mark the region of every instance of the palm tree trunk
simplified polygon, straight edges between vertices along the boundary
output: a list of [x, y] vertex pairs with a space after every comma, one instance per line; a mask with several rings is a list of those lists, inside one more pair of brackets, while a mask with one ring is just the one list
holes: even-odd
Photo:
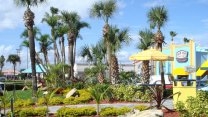
[[76, 38], [75, 38], [73, 51], [73, 61], [75, 65], [76, 52]]
[[30, 9], [28, 5], [27, 8], [27, 9], [24, 14], [25, 26], [27, 27], [29, 40], [30, 56], [31, 61], [32, 75], [32, 81], [33, 89], [32, 96], [35, 97], [37, 93], [37, 80], [36, 75], [35, 60], [35, 44], [33, 32], [34, 18], [35, 17], [33, 12]]
[[74, 34], [73, 33], [69, 33], [68, 43], [69, 47], [68, 50], [69, 48], [68, 59], [70, 66], [70, 78], [73, 79], [74, 79], [74, 68], [73, 55], [74, 41]]
[[116, 84], [118, 82], [119, 76], [119, 70], [118, 61], [116, 55], [112, 54], [114, 55], [111, 55], [111, 63], [110, 68], [111, 66], [110, 70], [111, 68], [111, 84]]
[[142, 73], [143, 83], [145, 84], [149, 84], [149, 80], [150, 76], [149, 71], [149, 61], [143, 61], [142, 64]]
[[61, 62], [63, 62], [62, 49], [62, 44], [61, 46], [62, 42], [61, 44], [61, 38], [59, 38], [59, 47], [61, 55], [61, 59], [60, 57]]
[[16, 65], [15, 64], [13, 65], [14, 69], [13, 67], [14, 73], [14, 81], [15, 79], [15, 69]]
[[54, 54], [54, 64], [57, 64], [57, 62], [60, 62], [60, 58], [57, 46], [55, 36], [55, 31], [53, 26], [51, 29], [52, 38], [53, 40]]

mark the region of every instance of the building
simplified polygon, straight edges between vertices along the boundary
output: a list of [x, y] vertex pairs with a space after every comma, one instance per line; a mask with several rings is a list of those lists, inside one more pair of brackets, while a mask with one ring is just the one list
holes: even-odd
[[[163, 65], [165, 74], [173, 75], [175, 79], [195, 79], [199, 81], [201, 80], [199, 79], [205, 79], [203, 80], [204, 82], [207, 78], [208, 70], [208, 48], [198, 46], [193, 40], [189, 40], [191, 41], [189, 43], [181, 44], [175, 44], [173, 43], [171, 44], [167, 47], [163, 48], [163, 53], [168, 54], [166, 55], [172, 56], [174, 57], [174, 61], [165, 61]], [[155, 70], [156, 74], [160, 74], [159, 66], [159, 62], [157, 62], [156, 65]]]

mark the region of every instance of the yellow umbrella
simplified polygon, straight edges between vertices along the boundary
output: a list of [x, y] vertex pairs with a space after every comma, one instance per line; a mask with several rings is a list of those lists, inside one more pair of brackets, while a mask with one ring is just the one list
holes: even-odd
[[174, 59], [174, 57], [169, 56], [165, 54], [160, 51], [153, 49], [149, 49], [144, 51], [143, 51], [137, 54], [135, 54], [129, 57], [130, 60], [139, 60], [141, 61], [146, 60], [161, 61], [173, 61]]

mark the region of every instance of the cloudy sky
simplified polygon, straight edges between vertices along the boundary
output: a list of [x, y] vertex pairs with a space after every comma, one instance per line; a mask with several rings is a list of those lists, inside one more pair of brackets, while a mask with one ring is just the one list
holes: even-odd
[[[139, 51], [135, 46], [138, 41], [138, 32], [141, 30], [149, 27], [147, 20], [147, 13], [150, 8], [159, 5], [164, 5], [168, 9], [168, 13], [169, 19], [167, 23], [162, 30], [165, 36], [166, 43], [169, 43], [170, 41], [169, 31], [176, 31], [178, 34], [175, 39], [176, 43], [183, 43], [183, 37], [194, 39], [199, 45], [204, 46], [208, 46], [208, 0], [118, 0], [117, 5], [118, 9], [110, 21], [110, 24], [115, 25], [121, 28], [128, 27], [130, 31], [131, 38], [133, 39], [132, 43], [128, 46], [124, 46], [124, 48], [118, 53], [119, 59], [119, 63], [132, 63], [127, 59], [130, 55]], [[105, 23], [100, 19], [93, 19], [89, 17], [89, 10], [93, 3], [100, 0], [49, 0], [43, 4], [38, 7], [33, 7], [32, 10], [35, 14], [35, 25], [40, 28], [41, 32], [44, 34], [50, 34], [50, 27], [46, 24], [40, 22], [45, 12], [49, 12], [50, 7], [53, 6], [59, 8], [60, 10], [75, 11], [81, 16], [82, 20], [88, 22], [92, 28], [88, 29], [84, 29], [80, 32], [83, 38], [82, 40], [79, 39], [77, 43], [77, 53], [79, 53], [80, 49], [83, 45], [89, 44], [94, 44], [101, 39], [102, 33], [102, 27]], [[25, 8], [15, 6], [12, 0], [0, 0], [0, 55], [4, 55], [7, 59], [8, 54], [16, 54], [16, 51], [23, 40], [20, 36], [24, 29], [23, 15]], [[18, 68], [26, 68], [27, 64], [27, 52], [25, 48], [22, 48], [20, 55], [22, 61]], [[77, 62], [85, 62], [80, 58], [77, 54]], [[13, 67], [8, 63], [6, 63], [5, 69]], [[52, 52], [50, 52], [50, 59], [53, 60]], [[36, 48], [38, 52], [38, 43], [36, 43]]]

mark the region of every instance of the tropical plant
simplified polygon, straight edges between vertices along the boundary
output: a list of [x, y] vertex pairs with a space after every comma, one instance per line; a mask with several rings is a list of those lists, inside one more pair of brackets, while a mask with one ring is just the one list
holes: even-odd
[[110, 64], [111, 60], [111, 48], [110, 44], [108, 40], [109, 40], [109, 36], [108, 38], [110, 28], [109, 23], [109, 19], [112, 17], [116, 10], [117, 9], [116, 2], [115, 0], [108, 0], [106, 1], [100, 1], [94, 4], [91, 9], [90, 12], [90, 16], [96, 18], [102, 18], [104, 20], [105, 24], [103, 28], [103, 38], [105, 41], [106, 42], [105, 45], [107, 48], [107, 60], [109, 68], [109, 79], [111, 76], [111, 72], [110, 68], [111, 62]]
[[98, 84], [94, 86], [89, 88], [90, 89], [88, 89], [91, 95], [96, 102], [97, 108], [97, 115], [99, 115], [99, 110], [100, 112], [99, 106], [101, 101], [104, 99], [105, 95], [109, 88], [109, 86], [105, 85]]
[[[139, 37], [140, 42], [139, 43], [137, 46], [137, 48], [142, 50], [146, 50], [152, 45], [152, 41], [154, 37], [154, 35], [150, 30], [146, 29], [147, 30], [143, 30], [139, 32], [139, 35], [140, 39]], [[149, 72], [150, 72], [149, 69], [149, 61], [147, 60], [143, 61], [142, 62], [142, 79], [143, 83], [148, 84], [149, 84], [150, 75]]]
[[80, 21], [80, 16], [75, 12], [71, 12], [63, 11], [61, 12], [62, 16], [62, 21], [67, 25], [68, 31], [68, 42], [69, 50], [68, 59], [70, 66], [70, 78], [73, 79], [74, 79], [74, 68], [76, 52], [76, 39], [81, 36], [80, 35], [79, 33], [81, 29], [85, 27], [89, 27], [89, 24], [85, 22]]
[[104, 81], [104, 72], [106, 68], [106, 67], [103, 63], [105, 58], [106, 50], [104, 46], [103, 47], [103, 42], [99, 42], [94, 46], [90, 46], [92, 47], [86, 46], [82, 47], [82, 49], [80, 53], [83, 58], [87, 58], [88, 63], [89, 62], [92, 62], [94, 66], [94, 67], [91, 68], [90, 71], [96, 74], [97, 78], [97, 81], [98, 79], [99, 83], [103, 83]]
[[[157, 32], [154, 37], [154, 42], [157, 50], [163, 51], [162, 50], [162, 46], [164, 42], [164, 37], [161, 31], [161, 27], [163, 27], [168, 20], [168, 16], [167, 12], [168, 13], [167, 9], [163, 6], [157, 6], [152, 8], [151, 8], [149, 12], [148, 13], [148, 19], [150, 23], [150, 27], [153, 28], [157, 27]], [[164, 93], [165, 87], [165, 82], [164, 75], [163, 64], [164, 63], [160, 62], [160, 69], [161, 79], [162, 89], [162, 93]]]
[[110, 26], [108, 35], [109, 39], [107, 43], [109, 44], [110, 48], [111, 60], [110, 65], [111, 63], [110, 67], [111, 73], [110, 71], [111, 78], [110, 76], [111, 80], [111, 83], [114, 84], [118, 83], [119, 75], [119, 71], [118, 60], [116, 56], [116, 53], [122, 48], [123, 44], [129, 44], [129, 43], [131, 39], [128, 33], [129, 32], [127, 28], [121, 29], [117, 28], [117, 26]]
[[30, 7], [33, 6], [38, 6], [38, 4], [40, 4], [46, 1], [44, 0], [14, 0], [17, 6], [22, 6], [27, 7], [26, 11], [24, 13], [24, 18], [23, 16], [25, 23], [25, 27], [26, 27], [28, 31], [29, 43], [30, 52], [31, 64], [32, 74], [33, 84], [32, 82], [33, 86], [33, 91], [32, 96], [34, 97], [36, 95], [37, 91], [37, 79], [36, 75], [35, 58], [35, 45], [34, 38], [33, 29], [35, 14], [31, 11]]
[[185, 36], [183, 39], [184, 43], [189, 43], [190, 39], [186, 38]]
[[8, 56], [7, 61], [8, 62], [12, 63], [13, 64], [14, 76], [15, 76], [16, 65], [18, 61], [20, 64], [21, 61], [19, 56], [15, 54], [12, 54]]
[[[7, 91], [5, 91], [1, 97], [0, 95], [0, 100], [1, 104], [3, 107], [4, 111], [4, 115], [6, 115], [6, 107], [10, 102], [11, 95], [10, 97]], [[1, 114], [1, 113], [0, 112], [0, 114]]]
[[64, 39], [65, 41], [64, 36], [64, 34], [66, 34], [68, 30], [67, 26], [66, 26], [61, 23], [59, 23], [57, 29], [56, 30], [56, 34], [59, 38], [59, 42], [61, 53], [61, 58], [63, 64], [64, 62], [64, 65], [66, 61], [65, 52], [65, 46]]
[[54, 51], [54, 64], [56, 64], [60, 62], [60, 57], [57, 46], [56, 41], [55, 33], [56, 29], [54, 28], [56, 28], [58, 24], [59, 16], [57, 15], [59, 10], [57, 9], [59, 8], [52, 7], [50, 8], [51, 16], [50, 14], [46, 12], [44, 18], [43, 17], [42, 22], [46, 22], [51, 28], [51, 33], [53, 45]]
[[3, 55], [1, 55], [0, 60], [0, 71], [2, 74], [2, 70], [4, 66], [5, 59]]
[[37, 38], [38, 43], [39, 41], [40, 48], [40, 52], [42, 52], [43, 53], [46, 65], [49, 64], [48, 53], [49, 50], [53, 48], [50, 46], [53, 42], [51, 40], [49, 35], [45, 34], [43, 35], [41, 35], [40, 38]]
[[174, 37], [178, 34], [176, 32], [172, 31], [170, 31], [171, 40], [173, 43], [174, 39]]

